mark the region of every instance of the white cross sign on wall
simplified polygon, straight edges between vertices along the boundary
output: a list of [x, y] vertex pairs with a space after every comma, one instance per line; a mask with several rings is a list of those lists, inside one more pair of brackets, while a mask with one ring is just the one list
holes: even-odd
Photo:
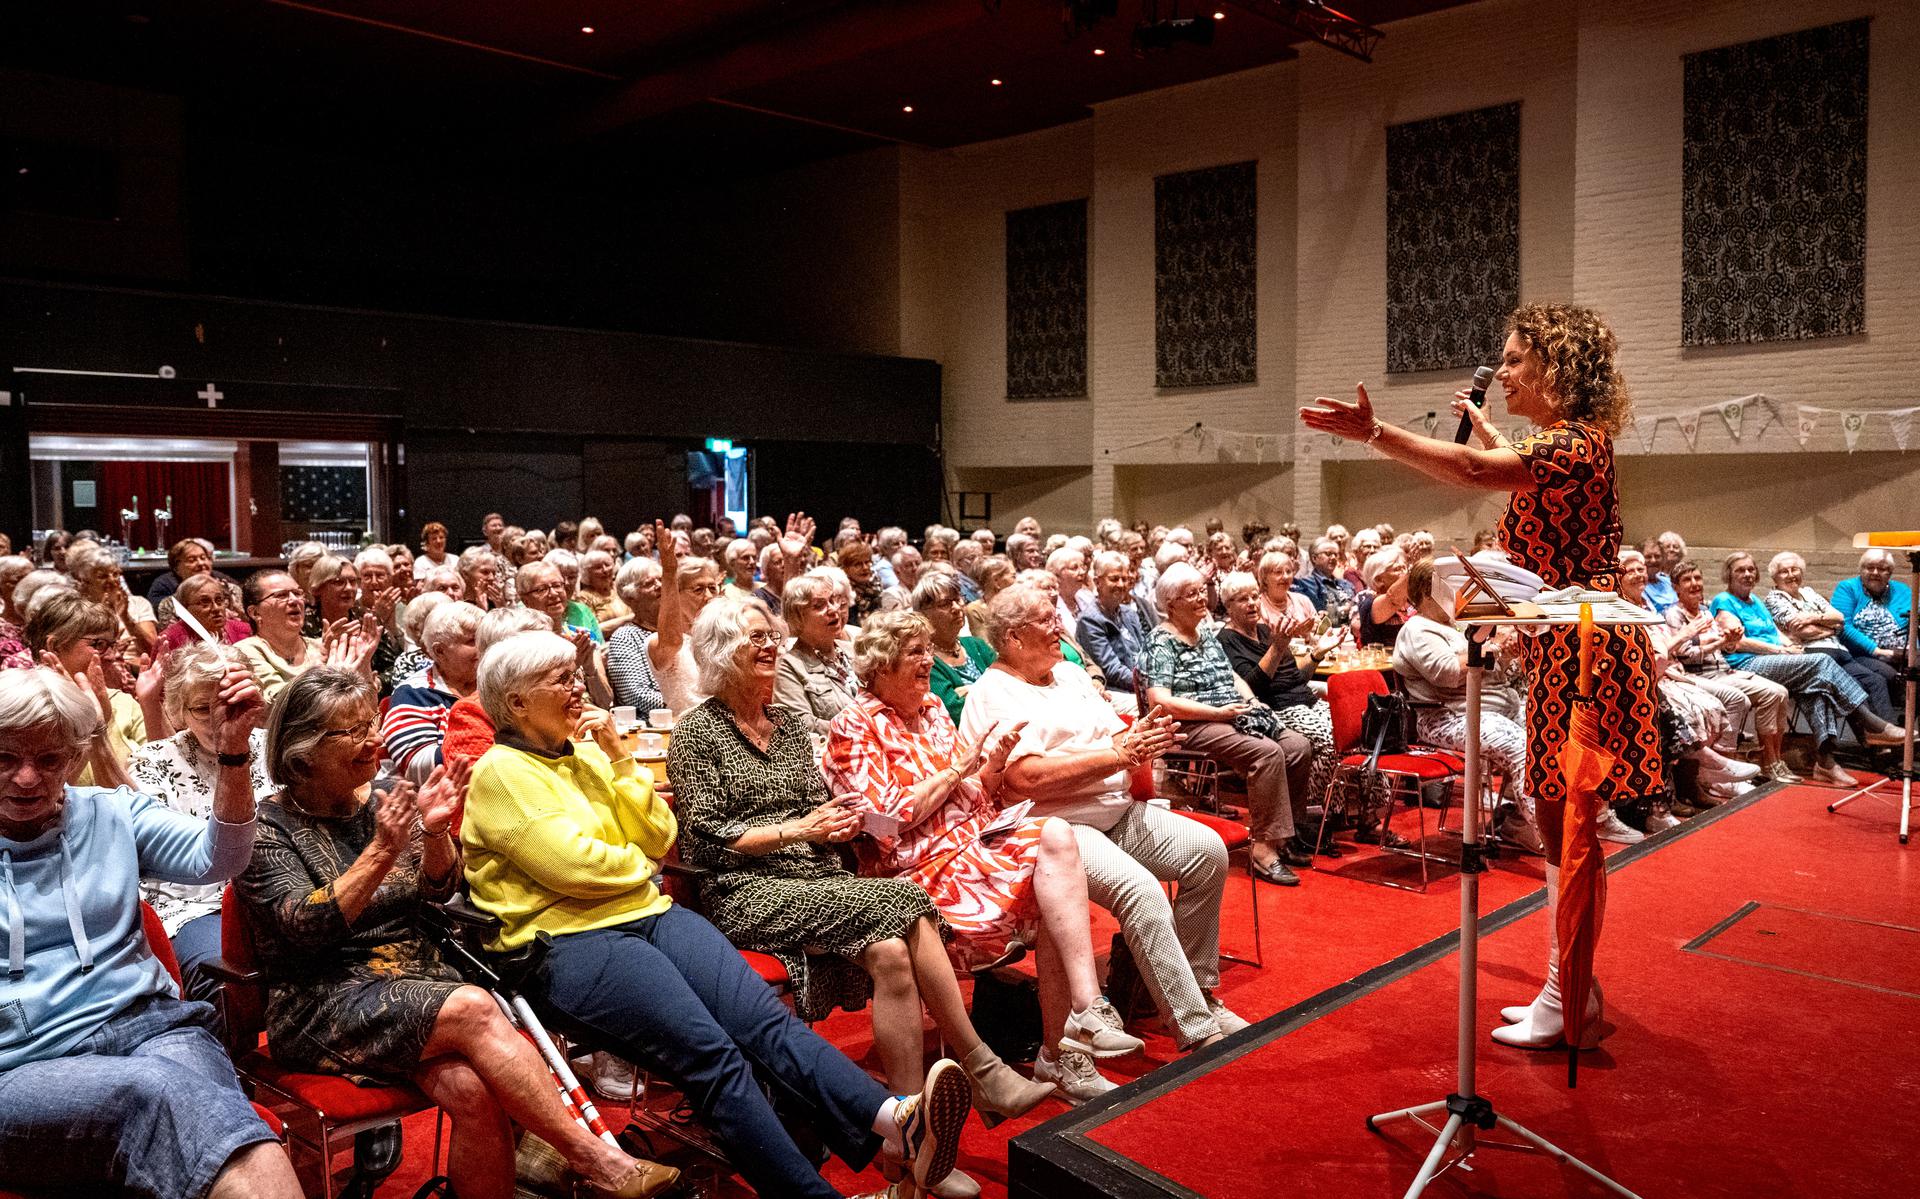
[[214, 384], [210, 383], [200, 391], [195, 393], [197, 397], [205, 400], [208, 408], [216, 408], [218, 401], [224, 398], [224, 394]]

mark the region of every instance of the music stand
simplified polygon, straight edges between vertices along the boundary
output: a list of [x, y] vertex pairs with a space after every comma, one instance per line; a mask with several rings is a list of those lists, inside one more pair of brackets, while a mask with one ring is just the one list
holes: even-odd
[[[1366, 1128], [1378, 1133], [1383, 1122], [1406, 1118], [1434, 1133], [1436, 1140], [1404, 1197], [1416, 1199], [1436, 1177], [1468, 1160], [1478, 1149], [1477, 1133], [1500, 1127], [1526, 1143], [1488, 1142], [1486, 1146], [1539, 1152], [1576, 1169], [1623, 1199], [1641, 1199], [1637, 1194], [1526, 1127], [1496, 1111], [1491, 1101], [1477, 1092], [1477, 986], [1479, 923], [1479, 876], [1487, 869], [1478, 843], [1478, 804], [1464, 804], [1461, 861], [1459, 983], [1456, 1090], [1446, 1098], [1367, 1117]], [[1579, 619], [1550, 614], [1536, 605], [1523, 605], [1524, 615], [1469, 615], [1460, 619], [1467, 632], [1465, 782], [1469, 795], [1476, 794], [1482, 779], [1479, 733], [1483, 677], [1488, 664], [1484, 640], [1500, 625], [1577, 624]], [[1467, 574], [1503, 608], [1513, 611], [1469, 565]], [[1425, 1118], [1443, 1111], [1448, 1114], [1444, 1125], [1437, 1127]], [[1449, 1161], [1447, 1151], [1458, 1148]]]
[[1855, 547], [1906, 548], [1911, 574], [1907, 653], [1904, 673], [1904, 720], [1902, 762], [1899, 768], [1830, 804], [1827, 809], [1831, 814], [1853, 800], [1871, 793], [1896, 776], [1901, 782], [1902, 797], [1898, 835], [1900, 845], [1908, 845], [1916, 774], [1914, 763], [1916, 712], [1916, 691], [1920, 689], [1920, 607], [1912, 602], [1920, 596], [1920, 532], [1858, 533], [1854, 539]]

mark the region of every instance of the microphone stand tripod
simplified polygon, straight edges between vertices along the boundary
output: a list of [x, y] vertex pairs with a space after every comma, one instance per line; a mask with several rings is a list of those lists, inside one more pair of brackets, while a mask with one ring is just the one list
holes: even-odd
[[1920, 687], [1920, 606], [1913, 605], [1912, 598], [1920, 595], [1920, 549], [1908, 549], [1908, 555], [1912, 576], [1906, 660], [1904, 672], [1904, 737], [1902, 763], [1899, 768], [1886, 771], [1884, 776], [1827, 806], [1829, 813], [1837, 812], [1844, 805], [1876, 790], [1887, 781], [1897, 777], [1901, 781], [1902, 798], [1898, 838], [1901, 845], [1908, 845], [1913, 801], [1913, 786], [1920, 773], [1915, 770], [1914, 761], [1917, 691]]
[[[1467, 1161], [1481, 1146], [1541, 1153], [1578, 1170], [1623, 1199], [1641, 1199], [1633, 1192], [1511, 1118], [1498, 1114], [1490, 1100], [1476, 1092], [1476, 1063], [1479, 1040], [1477, 1025], [1477, 981], [1479, 926], [1479, 875], [1485, 871], [1484, 851], [1479, 842], [1479, 795], [1483, 777], [1479, 740], [1482, 681], [1489, 661], [1483, 639], [1492, 632], [1491, 624], [1465, 619], [1467, 637], [1465, 770], [1460, 884], [1459, 1000], [1457, 1014], [1457, 1090], [1446, 1098], [1368, 1117], [1366, 1128], [1379, 1133], [1381, 1123], [1406, 1118], [1435, 1134], [1436, 1140], [1404, 1197], [1417, 1199], [1436, 1178], [1455, 1167], [1472, 1170]], [[1526, 1143], [1478, 1141], [1478, 1133], [1498, 1126]], [[1445, 1124], [1437, 1127], [1426, 1118], [1446, 1112]]]

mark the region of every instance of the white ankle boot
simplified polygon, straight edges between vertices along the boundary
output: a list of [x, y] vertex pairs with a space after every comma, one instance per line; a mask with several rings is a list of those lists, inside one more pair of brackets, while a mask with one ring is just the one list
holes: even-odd
[[[1549, 940], [1546, 979], [1540, 994], [1528, 1005], [1502, 1008], [1501, 1015], [1507, 1026], [1491, 1030], [1495, 1042], [1519, 1048], [1551, 1048], [1564, 1043], [1564, 1014], [1559, 983], [1559, 947], [1557, 927], [1560, 868], [1550, 864], [1546, 868], [1547, 881]], [[1596, 980], [1591, 986], [1586, 1007], [1583, 1049], [1598, 1044], [1603, 1003], [1599, 985]], [[1596, 912], [1596, 931], [1599, 922]]]

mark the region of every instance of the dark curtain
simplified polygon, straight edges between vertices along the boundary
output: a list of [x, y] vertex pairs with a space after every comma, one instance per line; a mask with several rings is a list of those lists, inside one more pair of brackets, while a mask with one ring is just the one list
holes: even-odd
[[172, 496], [172, 519], [168, 532], [169, 542], [188, 537], [204, 537], [223, 549], [232, 545], [229, 468], [225, 462], [138, 461], [105, 461], [98, 463], [98, 517], [101, 533], [118, 537], [120, 529], [119, 512], [137, 495], [140, 517], [132, 526], [132, 546], [161, 549], [151, 512], [165, 505], [168, 496]]

